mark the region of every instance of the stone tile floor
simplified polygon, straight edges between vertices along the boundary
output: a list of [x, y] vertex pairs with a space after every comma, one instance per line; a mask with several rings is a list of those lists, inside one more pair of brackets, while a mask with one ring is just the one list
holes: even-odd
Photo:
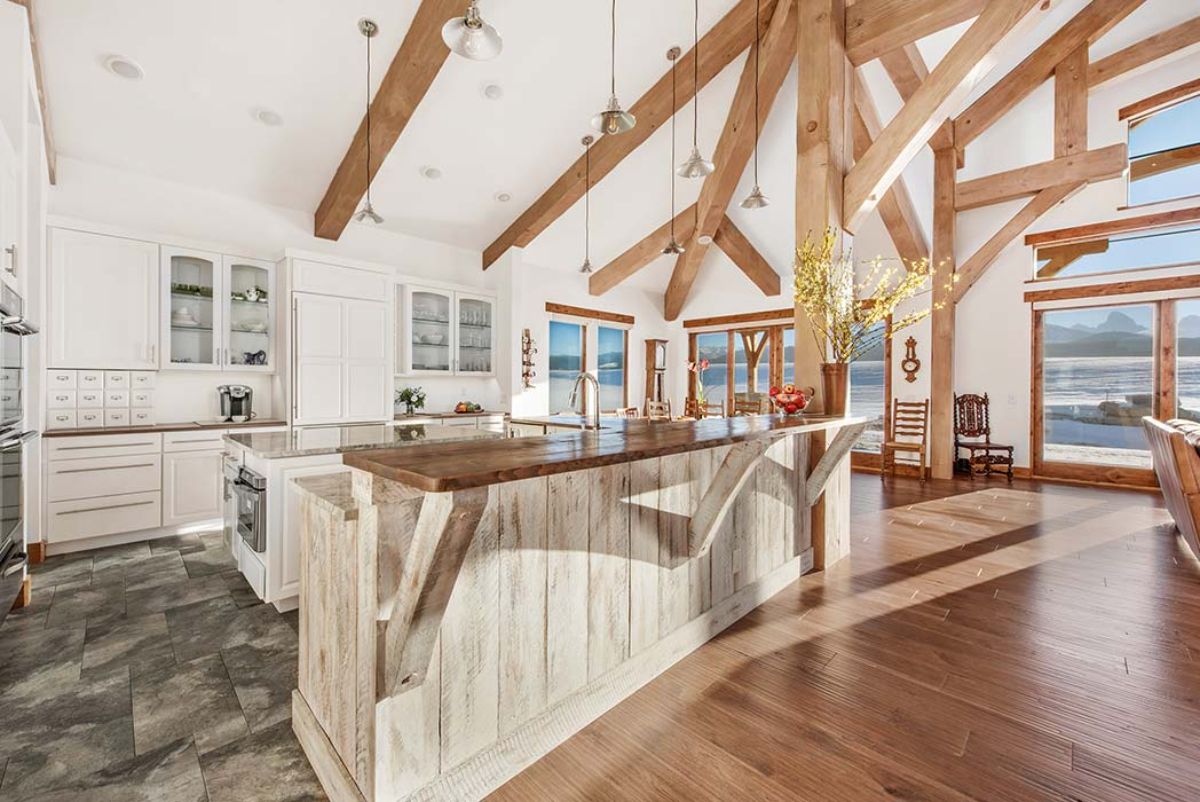
[[234, 566], [218, 532], [186, 535], [53, 557], [34, 569], [33, 605], [7, 616], [0, 633], [0, 802], [35, 800], [62, 802], [295, 802], [326, 799], [294, 736], [290, 724], [290, 696], [297, 679], [297, 614], [279, 614], [272, 605], [261, 604]]

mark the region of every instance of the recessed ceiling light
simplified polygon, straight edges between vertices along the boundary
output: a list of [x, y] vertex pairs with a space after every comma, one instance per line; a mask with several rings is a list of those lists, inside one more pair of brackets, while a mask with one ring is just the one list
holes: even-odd
[[429, 166], [425, 166], [420, 169], [421, 175], [427, 179], [432, 180], [438, 180], [442, 175], [441, 170], [435, 167]]
[[495, 195], [496, 200], [501, 203], [505, 203], [509, 202], [512, 198], [511, 194], [504, 192], [500, 192]]
[[128, 58], [117, 55], [110, 55], [104, 61], [104, 66], [111, 72], [120, 77], [131, 80], [141, 80], [144, 76], [144, 71], [140, 65]]
[[710, 245], [714, 240], [712, 236], [708, 235], [701, 235], [697, 237], [697, 243], [704, 245]]
[[266, 126], [273, 127], [282, 126], [284, 122], [283, 118], [277, 113], [269, 109], [260, 107], [253, 110], [252, 114], [255, 120]]
[[503, 97], [504, 93], [503, 87], [498, 84], [493, 83], [483, 86], [482, 93], [485, 98], [493, 101], [501, 99]]

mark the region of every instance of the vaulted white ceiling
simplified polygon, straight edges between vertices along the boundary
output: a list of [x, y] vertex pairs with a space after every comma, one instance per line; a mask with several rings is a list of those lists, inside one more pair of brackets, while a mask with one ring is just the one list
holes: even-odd
[[[36, 5], [51, 118], [61, 154], [312, 213], [315, 209], [363, 114], [363, 41], [355, 25], [362, 15], [378, 20], [382, 32], [373, 45], [373, 75], [377, 86], [415, 13], [419, 0], [211, 0], [107, 0], [102, 3], [42, 0]], [[482, 0], [483, 13], [504, 35], [506, 49], [498, 60], [481, 64], [451, 56], [378, 175], [373, 191], [376, 207], [394, 230], [475, 249], [483, 249], [579, 155], [590, 118], [606, 101], [608, 86], [608, 4], [599, 0]], [[669, 217], [670, 131], [666, 125], [592, 190], [592, 261], [601, 266]], [[760, 165], [762, 187], [775, 203], [756, 213], [733, 208], [729, 214], [781, 274], [788, 275], [794, 243], [795, 67], [764, 126]], [[669, 46], [690, 47], [692, 3], [687, 0], [618, 3], [617, 91], [628, 107], [665, 72]], [[1192, 2], [1149, 0], [1091, 49], [1097, 58], [1196, 14]], [[527, 248], [527, 259], [548, 267], [576, 270], [583, 257], [583, 209], [579, 202]], [[741, 56], [700, 93], [700, 142], [711, 155], [727, 114], [742, 63]], [[976, 89], [976, 97], [1081, 8], [1087, 0], [1061, 0]], [[931, 161], [926, 151], [904, 172], [927, 234], [931, 215]], [[869, 64], [864, 74], [885, 122], [901, 105], [879, 64]], [[966, 27], [964, 23], [918, 43], [931, 69]], [[145, 68], [144, 81], [123, 81], [102, 67], [109, 54], [128, 56]], [[673, 263], [663, 257], [629, 282], [661, 292]], [[736, 0], [700, 0], [701, 35], [732, 7]], [[677, 160], [684, 158], [692, 136], [690, 105], [678, 117]], [[860, 233], [860, 253], [889, 250], [875, 223]], [[749, 282], [714, 248], [703, 269], [728, 271], [729, 281]], [[678, 209], [695, 201], [701, 182], [677, 180]], [[252, 116], [262, 106], [283, 116], [283, 127], [265, 127]], [[503, 88], [500, 100], [485, 99], [482, 89], [492, 83]], [[748, 169], [735, 198], [748, 194], [752, 181]], [[436, 182], [420, 175], [426, 165], [442, 171]]]

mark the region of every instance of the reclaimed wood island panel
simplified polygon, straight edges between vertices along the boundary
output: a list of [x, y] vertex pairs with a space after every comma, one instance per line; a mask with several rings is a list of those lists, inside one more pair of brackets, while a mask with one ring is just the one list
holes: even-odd
[[347, 453], [348, 473], [296, 479], [303, 519], [298, 689], [293, 694], [293, 728], [333, 802], [481, 798], [813, 567], [848, 554], [849, 448], [865, 428], [862, 419], [762, 416], [689, 422], [607, 421], [605, 430], [462, 444], [455, 443]]

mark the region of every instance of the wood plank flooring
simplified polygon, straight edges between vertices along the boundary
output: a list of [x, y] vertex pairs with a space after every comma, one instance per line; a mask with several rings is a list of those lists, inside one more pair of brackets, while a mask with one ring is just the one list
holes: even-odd
[[887, 481], [856, 474], [853, 483], [852, 557], [827, 573], [806, 576], [493, 793], [492, 800], [809, 800], [859, 802], [875, 800], [1194, 800], [1200, 797], [1200, 566], [1182, 544], [1157, 495], [1029, 483]]

